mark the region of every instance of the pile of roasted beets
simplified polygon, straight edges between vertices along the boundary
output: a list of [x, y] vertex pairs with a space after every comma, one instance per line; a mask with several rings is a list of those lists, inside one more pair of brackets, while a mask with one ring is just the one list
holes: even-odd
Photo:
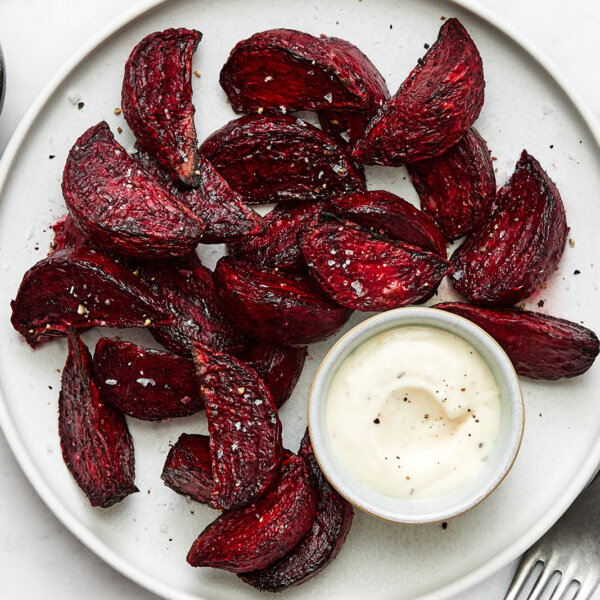
[[[121, 109], [137, 140], [137, 153], [129, 155], [102, 121], [78, 138], [67, 159], [62, 187], [69, 214], [55, 225], [54, 252], [26, 272], [13, 305], [12, 323], [32, 347], [67, 334], [69, 350], [59, 401], [59, 431], [65, 463], [93, 505], [107, 507], [135, 492], [133, 444], [123, 415], [156, 421], [206, 411], [210, 436], [183, 434], [169, 452], [162, 478], [171, 489], [224, 512], [198, 536], [188, 554], [189, 564], [230, 570], [258, 589], [277, 591], [304, 581], [324, 568], [337, 555], [352, 522], [353, 508], [331, 488], [320, 471], [306, 435], [297, 455], [282, 447], [278, 409], [290, 395], [304, 364], [306, 345], [324, 339], [341, 329], [353, 310], [377, 312], [429, 300], [446, 274], [469, 303], [442, 303], [435, 307], [462, 315], [484, 328], [503, 346], [520, 374], [545, 380], [578, 375], [589, 369], [598, 352], [598, 340], [592, 331], [562, 319], [511, 308], [533, 293], [553, 273], [564, 250], [568, 228], [559, 191], [535, 159], [524, 151], [510, 180], [497, 192], [490, 152], [473, 126], [484, 101], [484, 80], [480, 54], [457, 19], [445, 21], [438, 38], [392, 98], [379, 71], [359, 49], [344, 40], [283, 29], [261, 32], [235, 45], [219, 77], [233, 110], [249, 114], [228, 123], [198, 146], [191, 95], [191, 58], [202, 36], [196, 30], [172, 29], [149, 35], [134, 49], [125, 67]], [[387, 191], [366, 191], [363, 165], [406, 165], [421, 200], [421, 210]], [[77, 334], [93, 327], [146, 327], [166, 350], [147, 349], [119, 339], [101, 338], [92, 356]], [[213, 274], [199, 262], [197, 243], [228, 243], [229, 255], [220, 259]], [[306, 110], [317, 111], [321, 129], [286, 113]], [[262, 218], [250, 205], [277, 202], [277, 207]], [[466, 236], [465, 240], [448, 260], [446, 242]]]

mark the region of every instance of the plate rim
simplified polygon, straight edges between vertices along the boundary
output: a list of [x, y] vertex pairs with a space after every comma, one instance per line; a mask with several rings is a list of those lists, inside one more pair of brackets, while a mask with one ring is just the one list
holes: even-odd
[[[79, 519], [72, 515], [44, 481], [38, 468], [30, 457], [9, 414], [6, 401], [0, 390], [0, 427], [17, 462], [37, 494], [55, 516], [74, 536], [97, 556], [121, 574], [147, 590], [160, 596], [177, 600], [206, 600], [197, 595], [175, 590], [126, 561], [95, 534]], [[463, 592], [489, 578], [522, 554], [560, 518], [594, 475], [600, 462], [600, 438], [572, 478], [551, 511], [531, 527], [524, 531], [507, 547], [492, 559], [437, 589], [416, 597], [412, 600], [443, 600]], [[113, 20], [78, 49], [51, 77], [28, 108], [12, 134], [0, 161], [0, 196], [1, 200], [11, 167], [30, 129], [50, 97], [69, 75], [90, 55], [111, 37], [136, 20], [171, 0], [143, 0], [140, 4]], [[447, 0], [468, 12], [508, 38], [535, 61], [538, 65], [562, 91], [579, 115], [600, 150], [600, 124], [593, 112], [564, 74], [542, 51], [511, 25], [476, 0]]]

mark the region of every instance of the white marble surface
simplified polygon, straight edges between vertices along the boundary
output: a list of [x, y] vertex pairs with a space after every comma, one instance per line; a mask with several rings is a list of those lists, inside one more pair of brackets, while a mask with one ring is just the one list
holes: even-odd
[[[123, 600], [148, 600], [156, 597], [115, 572], [75, 539], [50, 512], [34, 491], [19, 468], [4, 438], [0, 433], [0, 596], [4, 600], [43, 600], [85, 598], [89, 600], [116, 598]], [[7, 64], [8, 88], [3, 112], [0, 118], [0, 152], [4, 149], [21, 116], [47, 80], [73, 52], [93, 34], [119, 15], [127, 3], [116, 0], [0, 0], [0, 39]], [[600, 119], [600, 80], [597, 69], [597, 59], [600, 55], [600, 2], [596, 0], [578, 0], [566, 4], [561, 0], [479, 0], [480, 4], [488, 8], [535, 44], [564, 72], [574, 87]], [[502, 600], [516, 566], [515, 562], [484, 582], [453, 600]], [[593, 600], [600, 600], [599, 590]]]

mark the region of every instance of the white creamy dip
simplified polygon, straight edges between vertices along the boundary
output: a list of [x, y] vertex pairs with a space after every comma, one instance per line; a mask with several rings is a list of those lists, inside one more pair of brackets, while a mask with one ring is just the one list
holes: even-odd
[[499, 428], [500, 414], [499, 390], [491, 370], [478, 352], [462, 338], [438, 328], [425, 326], [402, 326], [377, 335], [361, 345], [346, 358], [334, 376], [327, 396], [326, 421], [333, 446], [340, 460], [354, 477], [375, 491], [399, 498], [425, 498], [437, 496], [458, 488], [477, 474], [491, 450]]

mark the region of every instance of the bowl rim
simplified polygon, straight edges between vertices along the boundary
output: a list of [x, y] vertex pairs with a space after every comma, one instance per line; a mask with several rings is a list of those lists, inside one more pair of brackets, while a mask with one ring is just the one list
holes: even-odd
[[[502, 347], [491, 335], [478, 325], [462, 316], [430, 306], [406, 306], [378, 313], [357, 324], [334, 343], [323, 358], [314, 376], [308, 396], [307, 407], [308, 431], [315, 458], [325, 478], [340, 495], [356, 508], [369, 515], [384, 521], [401, 525], [423, 525], [443, 522], [465, 514], [483, 502], [495, 491], [510, 472], [518, 456], [522, 443], [525, 424], [525, 410], [523, 394], [518, 375], [510, 359]], [[517, 429], [513, 432], [512, 424], [505, 445], [510, 449], [509, 460], [504, 463], [490, 484], [484, 488], [484, 493], [478, 493], [455, 509], [437, 511], [435, 518], [427, 518], [427, 514], [417, 515], [398, 512], [395, 516], [378, 514], [372, 504], [361, 502], [359, 492], [355, 495], [347, 493], [350, 486], [339, 485], [324, 466], [324, 459], [318, 455], [323, 449], [318, 442], [315, 446], [313, 431], [316, 429], [311, 416], [320, 414], [314, 406], [323, 402], [324, 396], [320, 397], [317, 403], [314, 398], [316, 385], [339, 363], [335, 361], [330, 362], [332, 354], [342, 350], [356, 338], [359, 339], [381, 322], [391, 321], [390, 326], [380, 333], [394, 328], [394, 316], [407, 315], [411, 313], [421, 315], [424, 320], [432, 319], [432, 327], [441, 320], [458, 322], [462, 331], [471, 329], [479, 334], [484, 342], [505, 359], [506, 369], [500, 368], [508, 383], [513, 382], [516, 394], [509, 394], [510, 417], [512, 422], [516, 414]], [[400, 326], [405, 317], [400, 316], [397, 321]], [[359, 342], [354, 349], [359, 348]], [[507, 371], [510, 377], [506, 377]]]

